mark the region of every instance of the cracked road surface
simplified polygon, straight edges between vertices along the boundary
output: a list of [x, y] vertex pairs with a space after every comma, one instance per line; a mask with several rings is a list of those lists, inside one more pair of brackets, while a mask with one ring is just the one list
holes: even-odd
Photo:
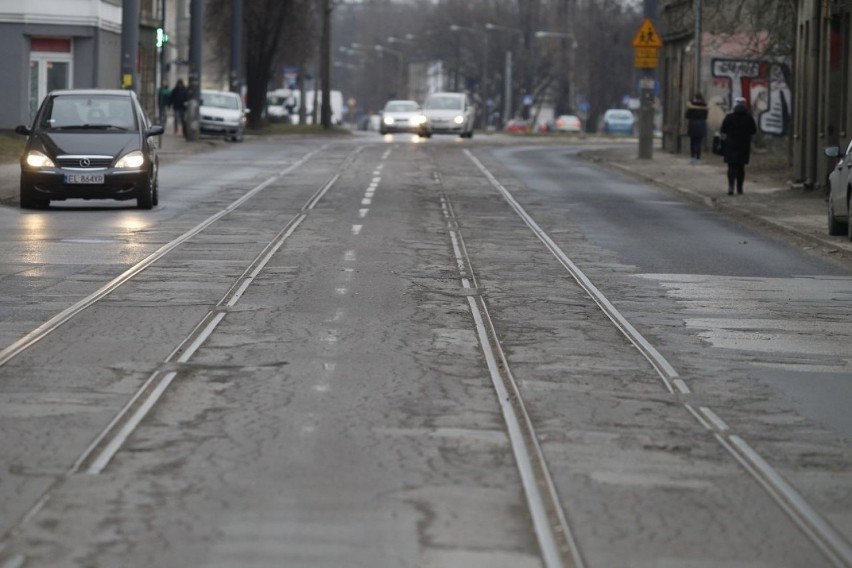
[[841, 262], [830, 262], [653, 188], [574, 159], [579, 145], [520, 146], [494, 140], [381, 138], [360, 135], [345, 139], [252, 139], [162, 167], [160, 208], [144, 213], [117, 203], [67, 202], [39, 212], [0, 208], [4, 230], [0, 266], [0, 452], [0, 566], [408, 567], [667, 566], [852, 566], [852, 422], [846, 408], [852, 397], [852, 271]]

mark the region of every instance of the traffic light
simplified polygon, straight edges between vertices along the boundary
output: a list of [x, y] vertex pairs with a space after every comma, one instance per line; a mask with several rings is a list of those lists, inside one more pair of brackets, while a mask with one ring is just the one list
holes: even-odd
[[156, 33], [156, 47], [160, 48], [168, 42], [168, 36], [162, 28], [157, 28]]

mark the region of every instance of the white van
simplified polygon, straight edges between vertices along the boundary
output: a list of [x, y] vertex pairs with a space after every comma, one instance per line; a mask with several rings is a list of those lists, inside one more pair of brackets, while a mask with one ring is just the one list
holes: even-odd
[[[332, 124], [340, 126], [343, 122], [343, 96], [341, 91], [337, 90], [330, 91], [332, 119]], [[312, 121], [314, 97], [314, 90], [308, 90], [305, 94], [306, 98], [305, 102], [307, 121], [310, 125]], [[294, 102], [294, 110], [290, 117], [290, 123], [295, 124], [299, 124], [299, 108], [300, 92], [297, 90], [293, 90], [292, 95]], [[318, 105], [322, 105], [322, 91], [317, 92], [317, 99]]]

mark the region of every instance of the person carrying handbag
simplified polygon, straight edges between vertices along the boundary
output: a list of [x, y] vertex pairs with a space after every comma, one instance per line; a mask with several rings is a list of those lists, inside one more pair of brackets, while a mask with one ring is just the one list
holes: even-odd
[[719, 130], [725, 139], [724, 159], [728, 166], [727, 174], [728, 184], [728, 195], [733, 195], [735, 186], [738, 194], [742, 194], [745, 175], [745, 166], [749, 163], [750, 157], [752, 136], [757, 132], [756, 124], [748, 109], [746, 99], [741, 97], [736, 97], [733, 112], [726, 115]]

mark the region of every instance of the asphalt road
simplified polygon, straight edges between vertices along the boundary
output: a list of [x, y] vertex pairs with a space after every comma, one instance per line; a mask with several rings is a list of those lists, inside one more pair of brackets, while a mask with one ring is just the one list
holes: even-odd
[[171, 161], [161, 169], [161, 205], [147, 213], [119, 203], [61, 203], [44, 212], [0, 207], [0, 456], [0, 566], [603, 566], [852, 566], [852, 423], [843, 405], [850, 399], [851, 267], [827, 261], [652, 187], [577, 160], [574, 145], [517, 146], [509, 140], [359, 136], [343, 139], [252, 139]]

